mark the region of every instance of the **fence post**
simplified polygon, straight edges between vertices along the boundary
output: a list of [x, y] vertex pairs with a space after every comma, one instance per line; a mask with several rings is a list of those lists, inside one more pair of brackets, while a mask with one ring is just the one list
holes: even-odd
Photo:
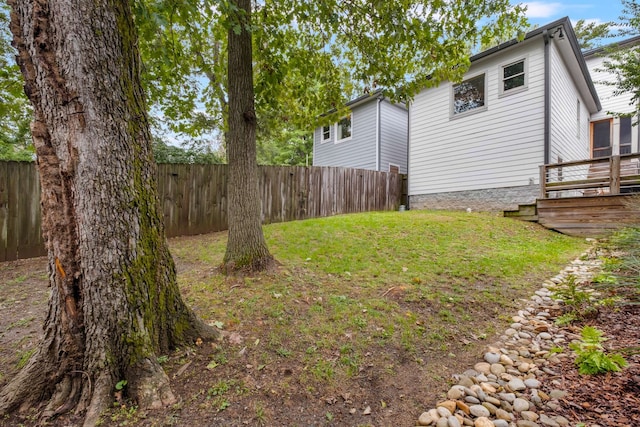
[[610, 194], [620, 194], [620, 155], [615, 155], [610, 157]]
[[546, 199], [547, 195], [546, 186], [546, 165], [541, 165], [540, 168], [540, 175], [539, 179], [540, 185], [540, 198], [542, 199]]

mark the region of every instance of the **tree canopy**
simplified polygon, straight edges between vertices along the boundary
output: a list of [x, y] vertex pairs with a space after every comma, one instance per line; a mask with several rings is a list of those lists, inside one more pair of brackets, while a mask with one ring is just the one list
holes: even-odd
[[[631, 94], [630, 105], [634, 106], [633, 110], [637, 113], [639, 107], [640, 95], [640, 48], [636, 45], [632, 46], [614, 46], [607, 49], [606, 52], [611, 59], [604, 62], [603, 68], [615, 75], [615, 88], [614, 95]], [[640, 4], [635, 0], [622, 0], [624, 8], [623, 13], [618, 24], [621, 29], [620, 34], [628, 37], [640, 35]], [[622, 112], [607, 112], [616, 115], [630, 115], [630, 114]]]
[[[459, 79], [468, 64], [467, 46], [471, 43], [487, 41], [522, 28], [521, 7], [511, 7], [508, 0], [439, 2], [435, 1], [312, 1], [255, 1], [250, 30], [252, 34], [258, 144], [263, 154], [261, 161], [280, 162], [283, 158], [267, 155], [274, 148], [286, 151], [292, 146], [289, 135], [311, 130], [321, 122], [335, 119], [349, 98], [379, 88], [394, 99], [408, 99], [423, 88], [448, 78]], [[140, 0], [135, 3], [136, 23], [140, 32], [146, 84], [151, 102], [172, 130], [200, 138], [217, 128], [223, 136], [227, 128], [225, 120], [228, 98], [226, 77], [227, 15], [234, 2], [215, 0]], [[322, 115], [333, 110], [335, 115]]]
[[[468, 64], [465, 59], [469, 43], [486, 43], [517, 32], [523, 25], [520, 7], [510, 7], [508, 0], [439, 2], [435, 1], [311, 1], [255, 1], [252, 28], [258, 145], [261, 163], [303, 164], [311, 148], [299, 134], [310, 131], [321, 122], [334, 120], [348, 98], [382, 87], [394, 99], [406, 99], [425, 87], [447, 78], [459, 77]], [[195, 147], [206, 145], [224, 145], [228, 96], [226, 79], [227, 17], [231, 3], [226, 0], [135, 0], [133, 8], [143, 62], [142, 76], [155, 124], [179, 135]], [[18, 89], [10, 101], [26, 118], [31, 116], [24, 97]], [[13, 133], [28, 139], [27, 127], [14, 126]], [[19, 70], [1, 66], [19, 80]], [[27, 123], [17, 118], [10, 123]], [[337, 115], [322, 115], [333, 110]]]
[[588, 22], [583, 19], [579, 19], [574, 26], [574, 30], [580, 46], [583, 51], [593, 49], [601, 45], [603, 41], [611, 36], [611, 31], [612, 23], [610, 22], [599, 23], [595, 22]]
[[0, 129], [0, 160], [33, 160], [34, 152], [30, 139], [29, 125], [32, 114], [32, 109], [24, 93], [23, 86], [23, 80], [19, 68], [14, 59], [15, 55], [10, 43], [11, 37], [9, 30], [8, 8], [3, 2], [0, 6]]

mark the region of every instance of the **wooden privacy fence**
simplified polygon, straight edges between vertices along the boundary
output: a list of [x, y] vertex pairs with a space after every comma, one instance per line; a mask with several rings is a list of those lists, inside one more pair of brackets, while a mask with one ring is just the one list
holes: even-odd
[[[272, 223], [348, 213], [397, 209], [403, 196], [403, 175], [365, 170], [329, 167], [292, 167], [262, 166], [259, 170], [259, 190], [262, 201], [262, 223]], [[158, 191], [163, 212], [167, 237], [227, 230], [227, 165], [214, 165], [159, 164], [158, 169]], [[32, 257], [45, 254], [41, 233], [40, 206], [40, 188], [36, 169], [33, 163], [19, 162], [0, 162], [0, 261]]]

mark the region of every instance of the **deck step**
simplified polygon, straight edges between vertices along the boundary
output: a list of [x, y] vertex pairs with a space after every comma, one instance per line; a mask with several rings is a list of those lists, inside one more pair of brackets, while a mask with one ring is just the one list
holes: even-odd
[[537, 204], [526, 204], [524, 205], [519, 205], [517, 210], [507, 210], [503, 212], [503, 216], [525, 221], [535, 222], [538, 220], [537, 211]]

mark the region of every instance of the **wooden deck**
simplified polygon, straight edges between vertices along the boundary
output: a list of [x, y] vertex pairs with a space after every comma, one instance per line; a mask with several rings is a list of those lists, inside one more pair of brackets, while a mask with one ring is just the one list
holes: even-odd
[[607, 195], [543, 199], [537, 199], [537, 222], [546, 227], [568, 235], [587, 237], [602, 237], [621, 227], [640, 224], [640, 195]]
[[505, 212], [505, 216], [515, 217], [521, 219], [535, 221], [548, 228], [556, 230], [564, 234], [587, 237], [602, 237], [623, 226], [640, 225], [640, 153], [627, 155], [606, 157], [602, 158], [545, 165], [540, 167], [540, 195], [532, 213], [530, 206], [526, 212], [521, 208], [517, 211]]
[[540, 166], [540, 199], [549, 199], [573, 197], [626, 194], [640, 192], [640, 153], [621, 155], [600, 158], [544, 165]]

